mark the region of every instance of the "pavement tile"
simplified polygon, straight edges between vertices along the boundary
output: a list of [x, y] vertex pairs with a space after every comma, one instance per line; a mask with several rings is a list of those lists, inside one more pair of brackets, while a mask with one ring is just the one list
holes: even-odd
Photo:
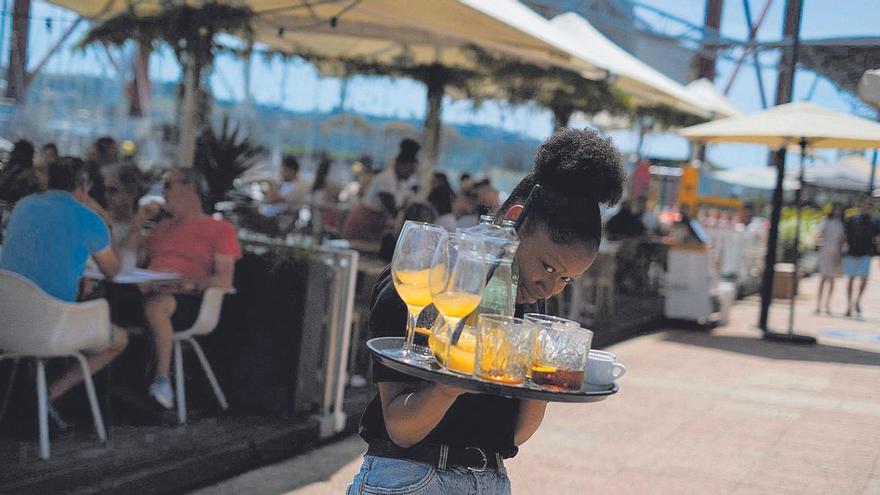
[[880, 477], [874, 477], [869, 480], [865, 486], [863, 492], [862, 490], [861, 495], [875, 495], [880, 494]]
[[[704, 495], [708, 494], [719, 495], [730, 494], [737, 484], [710, 479], [703, 479], [692, 476], [650, 473], [639, 470], [626, 470], [618, 473], [608, 481], [602, 485], [602, 492], [618, 495], [642, 495], [646, 494], [663, 495]], [[573, 493], [584, 493], [582, 492], [569, 492]]]
[[778, 487], [772, 488], [746, 484], [742, 484], [735, 487], [731, 493], [731, 495], [801, 495], [799, 492]]
[[792, 490], [805, 495], [823, 495], [860, 493], [870, 477], [869, 473], [857, 470], [833, 468], [827, 468], [820, 463], [812, 463], [799, 458], [788, 458], [781, 456], [772, 458], [768, 455], [765, 464], [748, 474], [744, 483], [764, 487]]

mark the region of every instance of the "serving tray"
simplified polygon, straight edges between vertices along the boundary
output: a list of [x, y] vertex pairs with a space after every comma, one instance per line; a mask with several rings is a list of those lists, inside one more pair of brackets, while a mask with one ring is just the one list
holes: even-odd
[[421, 365], [404, 362], [394, 357], [392, 353], [401, 349], [404, 341], [404, 337], [381, 337], [369, 340], [366, 344], [378, 362], [396, 371], [424, 380], [465, 389], [469, 391], [522, 399], [533, 399], [554, 402], [566, 402], [581, 403], [601, 401], [618, 392], [619, 386], [615, 383], [606, 387], [587, 385], [581, 391], [565, 392], [549, 391], [527, 382], [520, 386], [508, 385], [484, 380], [477, 377], [459, 374], [443, 370], [435, 363], [428, 365]]

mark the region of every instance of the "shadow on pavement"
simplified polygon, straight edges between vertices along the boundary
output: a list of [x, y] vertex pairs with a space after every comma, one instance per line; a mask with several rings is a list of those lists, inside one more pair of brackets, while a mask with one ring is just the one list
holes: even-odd
[[356, 434], [332, 442], [314, 450], [278, 463], [251, 471], [215, 485], [192, 492], [190, 495], [236, 495], [244, 493], [251, 495], [278, 495], [300, 490], [305, 494], [316, 493], [327, 493], [323, 486], [338, 472], [350, 463], [361, 458], [366, 449], [365, 443]]
[[880, 353], [850, 348], [825, 345], [799, 345], [765, 341], [757, 337], [719, 336], [710, 334], [679, 331], [670, 331], [663, 337], [665, 341], [716, 349], [774, 359], [854, 364], [861, 365], [880, 366]]

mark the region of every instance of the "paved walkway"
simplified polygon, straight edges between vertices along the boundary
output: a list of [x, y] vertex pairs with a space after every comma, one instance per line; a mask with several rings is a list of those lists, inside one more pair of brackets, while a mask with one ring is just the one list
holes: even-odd
[[[805, 282], [797, 306], [797, 332], [819, 337], [817, 347], [763, 341], [754, 326], [758, 311], [757, 298], [740, 301], [734, 306], [731, 324], [708, 333], [689, 331], [663, 331], [624, 342], [610, 348], [629, 369], [617, 396], [592, 405], [551, 404], [543, 426], [508, 466], [516, 494], [794, 494], [880, 494], [880, 277], [876, 269], [862, 305], [865, 312], [862, 320], [843, 318], [844, 294], [840, 283], [833, 303], [839, 314], [814, 316], [815, 277]], [[364, 444], [355, 436], [294, 459], [246, 474], [198, 493], [207, 494], [341, 494], [359, 466]], [[775, 329], [785, 329], [788, 306], [775, 303], [771, 320]]]

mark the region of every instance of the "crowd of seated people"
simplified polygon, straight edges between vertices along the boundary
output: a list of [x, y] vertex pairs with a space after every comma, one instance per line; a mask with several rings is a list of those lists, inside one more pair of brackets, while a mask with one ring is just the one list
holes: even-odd
[[[171, 168], [162, 175], [162, 200], [141, 200], [150, 183], [137, 166], [120, 156], [118, 147], [112, 138], [101, 138], [91, 149], [86, 160], [71, 156], [58, 157], [55, 145], [44, 145], [35, 161], [33, 145], [24, 141], [17, 143], [17, 150], [0, 172], [4, 200], [15, 203], [4, 232], [0, 269], [15, 272], [29, 279], [51, 296], [63, 301], [74, 302], [91, 297], [90, 284], [83, 284], [87, 261], [107, 279], [135, 266], [178, 275], [173, 281], [122, 287], [131, 289], [121, 301], [111, 301], [111, 320], [114, 324], [113, 338], [106, 348], [87, 350], [89, 368], [94, 374], [115, 359], [126, 348], [128, 338], [123, 327], [144, 326], [154, 347], [154, 377], [146, 392], [163, 409], [173, 408], [173, 392], [169, 378], [174, 331], [190, 328], [198, 315], [202, 292], [209, 287], [231, 287], [235, 262], [241, 254], [234, 226], [205, 213], [202, 202], [206, 191], [204, 179], [193, 168]], [[49, 389], [49, 411], [55, 427], [63, 429], [65, 425], [54, 402], [83, 379], [78, 367], [73, 367], [53, 382]], [[41, 169], [45, 175], [44, 184], [35, 169]]]
[[[487, 178], [475, 182], [468, 173], [461, 174], [457, 192], [446, 173], [436, 172], [432, 174], [423, 195], [418, 180], [420, 143], [408, 138], [400, 142], [398, 153], [392, 162], [382, 170], [374, 173], [372, 158], [363, 156], [351, 165], [353, 177], [347, 184], [336, 185], [331, 179], [330, 171], [334, 160], [327, 152], [316, 154], [314, 177], [310, 183], [300, 177], [300, 165], [296, 157], [288, 155], [282, 158], [279, 181], [261, 185], [261, 199], [257, 210], [264, 219], [255, 219], [249, 214], [246, 228], [267, 234], [284, 236], [297, 228], [308, 234], [316, 234], [322, 237], [339, 237], [348, 241], [352, 247], [369, 252], [382, 252], [389, 238], [395, 238], [403, 219], [425, 218], [426, 209], [431, 209], [431, 221], [451, 231], [476, 225], [480, 216], [497, 210], [500, 206], [499, 194]], [[265, 229], [267, 217], [276, 220]]]

